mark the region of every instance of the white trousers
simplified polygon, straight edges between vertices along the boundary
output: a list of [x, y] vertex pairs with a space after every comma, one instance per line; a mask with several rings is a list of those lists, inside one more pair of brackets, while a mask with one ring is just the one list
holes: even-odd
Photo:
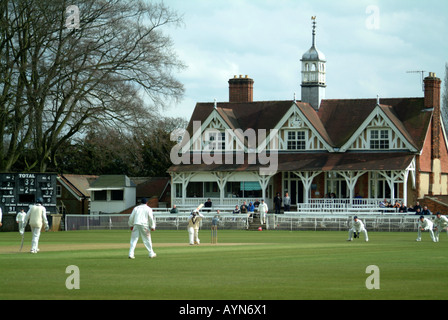
[[144, 245], [148, 251], [150, 257], [154, 256], [155, 254], [152, 247], [152, 242], [150, 229], [148, 227], [140, 225], [135, 225], [131, 234], [130, 248], [129, 253], [129, 257], [134, 257], [135, 248], [136, 248], [139, 238], [140, 237], [141, 237]]
[[25, 230], [24, 223], [22, 222], [18, 222], [18, 224], [19, 234], [22, 235], [24, 234], [24, 228]]
[[196, 229], [192, 227], [188, 227], [189, 239], [189, 244], [192, 245], [195, 243], [199, 244], [200, 242], [199, 238], [198, 237], [198, 233], [199, 229]]
[[[432, 229], [426, 229], [423, 231], [429, 231], [431, 239], [434, 242], [436, 242], [436, 240], [434, 236], [434, 233]], [[422, 231], [419, 227], [418, 230], [418, 236], [417, 241], [421, 241], [421, 233]]]
[[[356, 230], [353, 228], [352, 227], [349, 231], [349, 236], [348, 240], [352, 240], [353, 236], [353, 234]], [[366, 229], [364, 229], [358, 232], [362, 232], [364, 236], [366, 242], [367, 240], [368, 242], [368, 234]]]
[[266, 217], [267, 213], [260, 213], [260, 223], [262, 224], [266, 224]]
[[31, 251], [32, 252], [37, 252], [38, 248], [38, 245], [41, 232], [41, 227], [33, 227], [31, 228], [32, 234]]
[[435, 234], [435, 238], [438, 243], [439, 239], [439, 235], [442, 231], [446, 231], [448, 235], [448, 228], [446, 227], [442, 229], [443, 228], [437, 227], [437, 230]]

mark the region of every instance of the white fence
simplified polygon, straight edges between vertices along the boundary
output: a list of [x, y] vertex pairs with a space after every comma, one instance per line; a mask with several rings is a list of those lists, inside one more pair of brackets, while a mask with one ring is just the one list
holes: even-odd
[[[348, 230], [355, 215], [337, 215], [314, 214], [286, 215], [281, 214], [279, 215], [273, 215], [269, 216], [269, 223], [270, 229], [297, 231], [311, 230], [318, 231], [344, 231]], [[417, 231], [418, 220], [418, 216], [413, 215], [387, 214], [375, 215], [377, 214], [356, 214], [364, 223], [368, 231], [398, 232], [399, 231]]]
[[[355, 198], [351, 199], [343, 198], [339, 199], [321, 198], [313, 198], [308, 199], [308, 203], [300, 203], [291, 206], [298, 212], [310, 210], [333, 209], [341, 209], [339, 210], [362, 208], [379, 208], [381, 202], [385, 199], [371, 198]], [[252, 198], [226, 198], [222, 199], [216, 198], [210, 198], [212, 205], [212, 209], [219, 207], [228, 207], [235, 208], [235, 204], [241, 206], [245, 201], [246, 204], [253, 203], [260, 199]], [[183, 204], [182, 198], [175, 198], [174, 203], [179, 208], [192, 208], [196, 207], [201, 203], [205, 203], [209, 198], [186, 198]], [[397, 198], [389, 201], [393, 204], [397, 201], [401, 203], [405, 200], [401, 198]]]
[[[310, 213], [306, 214], [292, 213], [290, 214], [268, 214], [266, 227], [270, 230], [279, 230], [302, 231], [309, 230], [318, 231], [344, 231], [348, 229], [355, 213], [346, 214], [322, 214]], [[66, 215], [65, 226], [65, 230], [102, 230], [125, 229], [129, 228], [128, 223], [129, 215], [121, 214], [103, 215]], [[388, 214], [356, 213], [356, 214], [365, 224], [368, 231], [384, 231], [388, 232], [397, 231], [416, 231], [418, 223], [418, 216], [410, 214]], [[188, 214], [172, 214], [156, 213], [155, 216], [157, 229], [162, 230], [185, 230], [187, 227]], [[250, 220], [246, 214], [220, 214], [220, 221], [218, 227], [220, 229], [244, 230], [248, 228]], [[202, 222], [202, 228], [210, 229], [212, 217], [216, 214], [206, 214]]]
[[[71, 230], [98, 230], [129, 229], [128, 222], [129, 214], [107, 214], [103, 215], [66, 215], [66, 219], [65, 223], [66, 231]], [[156, 226], [157, 230], [186, 230], [188, 223], [189, 214], [155, 214]], [[238, 215], [225, 214], [220, 215], [219, 228], [222, 229], [234, 229], [245, 230], [248, 226], [248, 219], [246, 215]], [[207, 213], [201, 223], [202, 228], [210, 229], [212, 219], [214, 214], [207, 215]]]

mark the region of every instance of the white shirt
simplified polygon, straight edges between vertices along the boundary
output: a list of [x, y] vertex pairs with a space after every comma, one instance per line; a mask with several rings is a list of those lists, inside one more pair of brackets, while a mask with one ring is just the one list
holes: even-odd
[[266, 203], [264, 202], [265, 203], [261, 203], [258, 208], [259, 213], [262, 214], [267, 213], [268, 211], [268, 207]]
[[356, 232], [360, 232], [364, 230], [365, 228], [364, 223], [361, 221], [363, 220], [357, 219], [357, 221], [353, 221], [352, 224], [352, 230], [353, 228]]
[[2, 211], [0, 207], [0, 224], [2, 221]]
[[22, 212], [19, 212], [16, 216], [16, 222], [21, 222], [23, 223], [25, 219], [26, 213], [21, 211]]
[[190, 215], [188, 219], [188, 227], [190, 228], [199, 229], [201, 221], [204, 216], [200, 213], [198, 212], [193, 223], [193, 214]]
[[153, 215], [153, 211], [150, 207], [145, 204], [141, 204], [133, 209], [133, 210], [130, 217], [129, 218], [128, 224], [131, 228], [135, 225], [141, 225], [155, 230], [156, 226], [155, 220]]
[[25, 217], [24, 223], [27, 224], [28, 220], [30, 221], [30, 226], [33, 228], [42, 228], [42, 223], [46, 227], [48, 227], [48, 224], [45, 207], [40, 204], [36, 204], [36, 205], [31, 206]]
[[423, 221], [423, 223], [420, 219], [419, 222], [418, 227], [423, 229], [426, 230], [432, 230], [433, 226], [433, 222], [426, 218], [424, 218]]
[[446, 216], [442, 215], [438, 219], [437, 217], [434, 219], [434, 223], [437, 227], [442, 228], [442, 229], [447, 227], [448, 225], [448, 218]]

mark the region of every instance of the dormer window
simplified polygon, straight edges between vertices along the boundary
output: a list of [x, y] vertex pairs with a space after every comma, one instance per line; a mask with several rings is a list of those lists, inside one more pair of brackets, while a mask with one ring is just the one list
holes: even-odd
[[205, 149], [209, 151], [221, 151], [225, 150], [225, 132], [220, 132], [216, 131], [212, 130], [214, 131], [206, 132], [205, 147]]
[[369, 136], [370, 140], [370, 149], [375, 150], [386, 150], [390, 148], [390, 130], [388, 129], [371, 129], [370, 132]]
[[304, 131], [288, 131], [287, 134], [287, 149], [290, 150], [305, 150], [306, 148], [306, 132]]

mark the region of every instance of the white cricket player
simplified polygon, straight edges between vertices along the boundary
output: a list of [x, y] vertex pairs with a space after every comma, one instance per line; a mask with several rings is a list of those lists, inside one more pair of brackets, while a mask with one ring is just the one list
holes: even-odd
[[0, 228], [2, 225], [2, 210], [0, 206]]
[[355, 238], [360, 238], [359, 235], [362, 232], [364, 235], [365, 241], [368, 242], [369, 240], [367, 231], [364, 224], [361, 219], [360, 219], [356, 216], [355, 216], [352, 223], [351, 222], [351, 227], [349, 230], [349, 239], [348, 237], [347, 241], [352, 241], [353, 236], [353, 234]]
[[38, 247], [40, 235], [42, 227], [44, 225], [46, 232], [50, 228], [47, 220], [46, 209], [43, 205], [43, 198], [38, 198], [35, 205], [30, 206], [30, 208], [27, 213], [24, 220], [23, 227], [25, 228], [29, 220], [32, 233], [31, 253], [36, 253], [40, 251]]
[[201, 207], [202, 206], [200, 206], [192, 212], [188, 219], [188, 223], [189, 243], [191, 245], [197, 244], [199, 245], [200, 244], [200, 240], [198, 237], [198, 233], [203, 216], [204, 217], [199, 211]]
[[444, 231], [444, 229], [447, 233], [448, 235], [448, 228], [447, 230], [448, 224], [448, 218], [444, 215], [443, 215], [439, 212], [436, 213], [436, 217], [434, 220], [434, 224], [436, 229], [435, 238], [436, 242], [439, 242], [439, 236], [440, 232]]
[[19, 234], [23, 236], [25, 228], [24, 223], [25, 220], [26, 214], [23, 209], [16, 215], [16, 221], [18, 224]]
[[433, 229], [433, 222], [427, 218], [423, 217], [425, 216], [421, 216], [419, 217], [418, 230], [418, 237], [416, 240], [417, 242], [421, 241], [421, 232], [424, 231], [429, 231], [430, 235], [431, 238], [433, 242], [437, 242], [435, 240]]
[[268, 212], [268, 207], [264, 200], [262, 198], [261, 203], [258, 208], [258, 211], [260, 215], [260, 223], [262, 224], [266, 224], [266, 216]]
[[144, 245], [148, 251], [149, 254], [149, 258], [154, 258], [157, 256], [152, 247], [151, 231], [155, 231], [156, 227], [156, 222], [153, 215], [153, 211], [147, 204], [148, 200], [145, 198], [143, 198], [140, 205], [136, 206], [133, 210], [129, 218], [128, 224], [131, 228], [132, 232], [131, 237], [129, 253], [129, 259], [135, 259], [134, 252], [140, 236], [141, 237]]

